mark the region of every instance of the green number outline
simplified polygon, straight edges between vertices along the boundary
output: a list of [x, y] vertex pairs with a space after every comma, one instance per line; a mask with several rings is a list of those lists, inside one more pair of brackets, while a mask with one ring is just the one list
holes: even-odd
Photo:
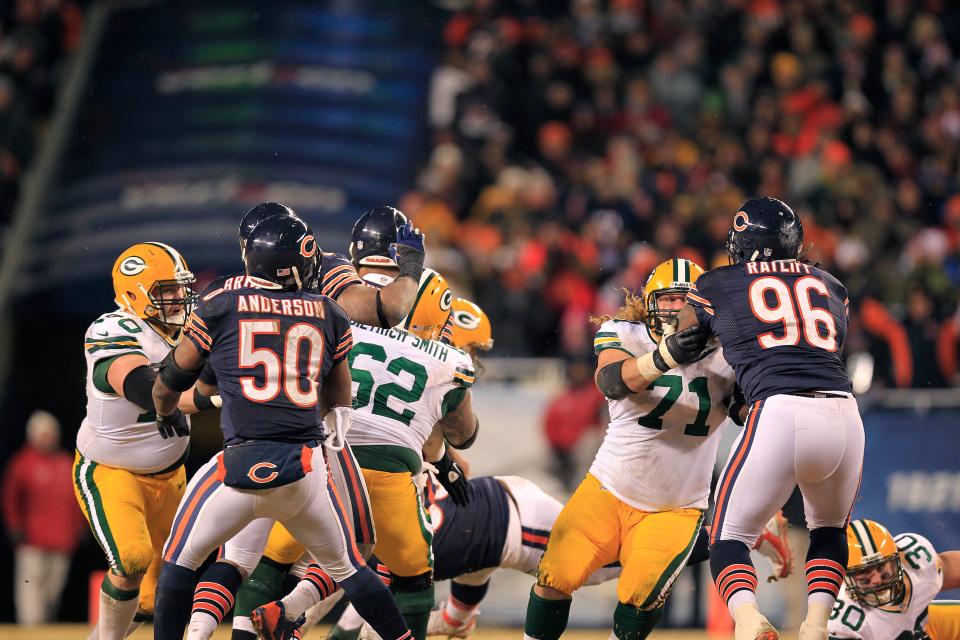
[[419, 401], [423, 394], [428, 380], [428, 372], [424, 366], [403, 356], [397, 357], [387, 363], [387, 372], [396, 375], [404, 372], [413, 376], [412, 385], [408, 388], [397, 382], [381, 383], [374, 392], [375, 381], [372, 372], [355, 366], [356, 357], [366, 355], [378, 362], [387, 362], [387, 353], [381, 345], [360, 342], [355, 344], [348, 355], [348, 362], [353, 380], [358, 383], [357, 393], [353, 399], [353, 409], [359, 409], [368, 405], [373, 397], [372, 413], [395, 420], [409, 427], [416, 413], [408, 408], [398, 412], [390, 408], [387, 403], [391, 396], [408, 405]]
[[[657, 387], [668, 388], [667, 392], [655, 408], [647, 414], [639, 417], [637, 421], [639, 425], [652, 429], [661, 430], [663, 425], [662, 417], [670, 410], [680, 397], [683, 392], [683, 378], [678, 375], [664, 375], [648, 385], [647, 390], [651, 390]], [[709, 435], [710, 426], [707, 421], [712, 405], [709, 394], [708, 381], [706, 377], [702, 376], [691, 380], [687, 387], [689, 391], [697, 394], [699, 403], [697, 416], [693, 422], [685, 425], [684, 434], [699, 437], [704, 437]]]
[[903, 534], [894, 539], [899, 548], [900, 541], [904, 539], [909, 539], [910, 543], [904, 547], [900, 548], [911, 567], [919, 570], [921, 566], [918, 561], [921, 554], [925, 555], [927, 564], [933, 562], [933, 557], [929, 550], [924, 545], [920, 544], [917, 538], [909, 534]]

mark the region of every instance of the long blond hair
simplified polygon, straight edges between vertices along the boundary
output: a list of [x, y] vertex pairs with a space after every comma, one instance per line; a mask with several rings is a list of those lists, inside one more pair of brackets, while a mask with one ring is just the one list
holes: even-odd
[[635, 322], [646, 322], [646, 307], [643, 294], [636, 294], [624, 288], [620, 290], [625, 294], [624, 302], [617, 312], [611, 315], [593, 316], [588, 316], [588, 320], [592, 323], [598, 326], [610, 320], [621, 320]]

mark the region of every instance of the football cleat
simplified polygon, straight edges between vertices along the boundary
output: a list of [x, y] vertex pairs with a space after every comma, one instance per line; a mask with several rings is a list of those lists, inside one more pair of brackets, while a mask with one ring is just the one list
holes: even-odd
[[763, 614], [759, 611], [754, 603], [742, 605], [732, 614], [736, 622], [734, 636], [735, 640], [779, 640], [779, 634]]
[[300, 637], [299, 628], [305, 620], [304, 616], [293, 622], [286, 617], [283, 603], [278, 600], [255, 609], [250, 616], [253, 626], [261, 640], [292, 640]]
[[768, 579], [769, 583], [789, 576], [793, 568], [793, 556], [788, 537], [788, 523], [780, 510], [766, 524], [754, 548], [770, 561], [773, 571], [772, 575]]
[[450, 638], [468, 638], [471, 633], [475, 630], [480, 611], [475, 610], [466, 621], [460, 622], [454, 619], [447, 613], [446, 608], [447, 603], [443, 601], [438, 609], [431, 611], [427, 633], [428, 636], [444, 636]]

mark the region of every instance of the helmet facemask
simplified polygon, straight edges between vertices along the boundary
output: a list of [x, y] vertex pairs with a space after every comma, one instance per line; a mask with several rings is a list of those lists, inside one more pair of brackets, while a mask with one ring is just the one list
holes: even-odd
[[[905, 587], [903, 570], [899, 552], [891, 555], [874, 558], [855, 567], [848, 568], [844, 579], [848, 593], [852, 599], [867, 606], [876, 607], [899, 603], [903, 598]], [[874, 580], [879, 575], [880, 581]]]
[[179, 328], [184, 326], [198, 299], [198, 294], [194, 292], [192, 286], [195, 282], [195, 278], [191, 272], [184, 271], [177, 274], [177, 278], [172, 280], [158, 280], [153, 284], [148, 292], [138, 285], [149, 300], [145, 308], [148, 319], [170, 328]]
[[[691, 289], [689, 284], [656, 290], [646, 296], [646, 314], [645, 321], [651, 333], [658, 337], [663, 335], [665, 326], [676, 324], [679, 313], [684, 303], [687, 292]], [[682, 297], [676, 308], [660, 308], [660, 298], [669, 295]]]

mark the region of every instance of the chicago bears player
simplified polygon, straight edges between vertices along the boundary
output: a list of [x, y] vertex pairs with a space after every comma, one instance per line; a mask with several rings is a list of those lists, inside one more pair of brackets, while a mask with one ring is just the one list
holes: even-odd
[[960, 551], [937, 552], [926, 538], [914, 533], [904, 533], [894, 538], [885, 527], [873, 520], [852, 520], [847, 529], [846, 536], [849, 555], [844, 583], [829, 618], [828, 627], [830, 638], [865, 640], [948, 640], [960, 638], [960, 603], [933, 600], [939, 592], [960, 587]]
[[[437, 424], [452, 447], [469, 448], [477, 437], [479, 424], [472, 407], [470, 390], [474, 377], [470, 356], [451, 346], [398, 329], [378, 329], [353, 322], [355, 343], [348, 356], [355, 386], [353, 406], [356, 412], [348, 438], [368, 487], [377, 530], [376, 555], [391, 567], [393, 574], [391, 587], [415, 638], [423, 639], [434, 600], [433, 574], [432, 529], [414, 479], [421, 471], [424, 445]], [[315, 571], [308, 571], [306, 579], [280, 602], [260, 608], [268, 614], [280, 607], [292, 621], [330, 592], [332, 583]], [[273, 533], [266, 555], [276, 554], [275, 546], [284, 546]], [[421, 296], [417, 305], [429, 299]]]
[[[379, 206], [363, 213], [354, 226], [350, 251], [353, 256], [355, 245], [361, 245], [352, 261], [342, 254], [331, 252], [320, 252], [318, 270], [314, 290], [337, 301], [352, 320], [371, 326], [389, 327], [395, 325], [408, 315], [418, 289], [425, 256], [422, 234], [410, 224], [402, 212], [390, 206]], [[384, 265], [393, 270], [394, 277], [381, 288], [375, 289], [353, 286], [363, 284], [356, 270], [367, 259], [374, 245], [383, 255], [382, 260], [390, 261]], [[274, 215], [296, 215], [290, 208], [278, 203], [269, 202], [256, 205], [241, 218], [239, 237], [242, 250], [251, 231], [261, 220]]]
[[[184, 339], [164, 359], [152, 391], [160, 430], [176, 428], [183, 420], [175, 404], [180, 392], [193, 385], [208, 359], [214, 371], [223, 407], [221, 422], [226, 447], [194, 476], [179, 507], [164, 552], [164, 565], [159, 581], [154, 634], [158, 640], [180, 639], [191, 610], [197, 568], [210, 552], [253, 521], [260, 523], [263, 546], [274, 519], [285, 523], [354, 600], [362, 614], [384, 639], [404, 639], [411, 636], [389, 592], [364, 562], [356, 546], [337, 488], [329, 481], [323, 453], [324, 420], [340, 438], [350, 424], [350, 373], [346, 358], [353, 340], [348, 318], [335, 301], [303, 290], [316, 274], [318, 245], [306, 224], [292, 215], [266, 217], [250, 233], [242, 254], [248, 277], [237, 287], [206, 295], [188, 322]], [[215, 585], [226, 585], [234, 592], [239, 585], [240, 572], [223, 563]], [[214, 590], [207, 599], [229, 609], [230, 594]]]
[[[98, 622], [90, 639], [119, 640], [153, 612], [155, 587], [161, 564], [160, 553], [186, 482], [183, 464], [187, 456], [189, 428], [185, 420], [177, 424], [173, 432], [157, 431], [151, 391], [156, 374], [155, 367], [175, 345], [196, 298], [191, 288], [195, 280], [179, 252], [162, 243], [146, 242], [133, 245], [119, 256], [111, 270], [117, 310], [101, 315], [87, 330], [84, 342], [87, 371], [87, 412], [78, 433], [74, 478], [76, 495], [94, 535], [106, 555], [110, 568], [101, 585]], [[181, 402], [185, 410], [193, 410], [189, 392]]]
[[[703, 330], [702, 344], [710, 333], [720, 340], [724, 357], [736, 370], [738, 384], [749, 404], [749, 418], [716, 489], [716, 513], [711, 534], [710, 562], [716, 585], [735, 620], [737, 640], [774, 640], [778, 633], [759, 611], [754, 591], [758, 581], [748, 553], [770, 516], [781, 506], [798, 483], [802, 493], [811, 541], [806, 561], [808, 610], [799, 632], [800, 640], [826, 640], [827, 622], [844, 575], [848, 553], [844, 531], [859, 484], [864, 444], [863, 427], [841, 356], [847, 325], [848, 303], [845, 287], [825, 270], [798, 260], [804, 236], [800, 219], [786, 204], [769, 196], [748, 200], [735, 215], [727, 244], [732, 264], [704, 274], [687, 295], [687, 304], [680, 313], [679, 332]], [[666, 371], [695, 357], [693, 349], [686, 353], [662, 350], [649, 372]]]
[[[734, 389], [734, 374], [719, 349], [707, 350], [696, 329], [670, 333], [686, 294], [704, 270], [687, 259], [671, 259], [657, 266], [647, 279], [642, 298], [630, 295], [615, 317], [602, 319], [594, 344], [598, 357], [596, 383], [608, 400], [611, 423], [589, 472], [558, 517], [539, 568], [538, 581], [530, 593], [524, 638], [555, 640], [566, 628], [572, 594], [600, 567], [619, 560], [623, 567], [618, 584], [618, 604], [614, 613], [613, 634], [619, 638], [641, 639], [648, 636], [659, 620], [669, 591], [692, 551], [708, 502], [710, 482], [719, 440], [718, 427], [726, 420]], [[653, 356], [696, 347], [684, 366], [667, 377], [647, 375]]]

